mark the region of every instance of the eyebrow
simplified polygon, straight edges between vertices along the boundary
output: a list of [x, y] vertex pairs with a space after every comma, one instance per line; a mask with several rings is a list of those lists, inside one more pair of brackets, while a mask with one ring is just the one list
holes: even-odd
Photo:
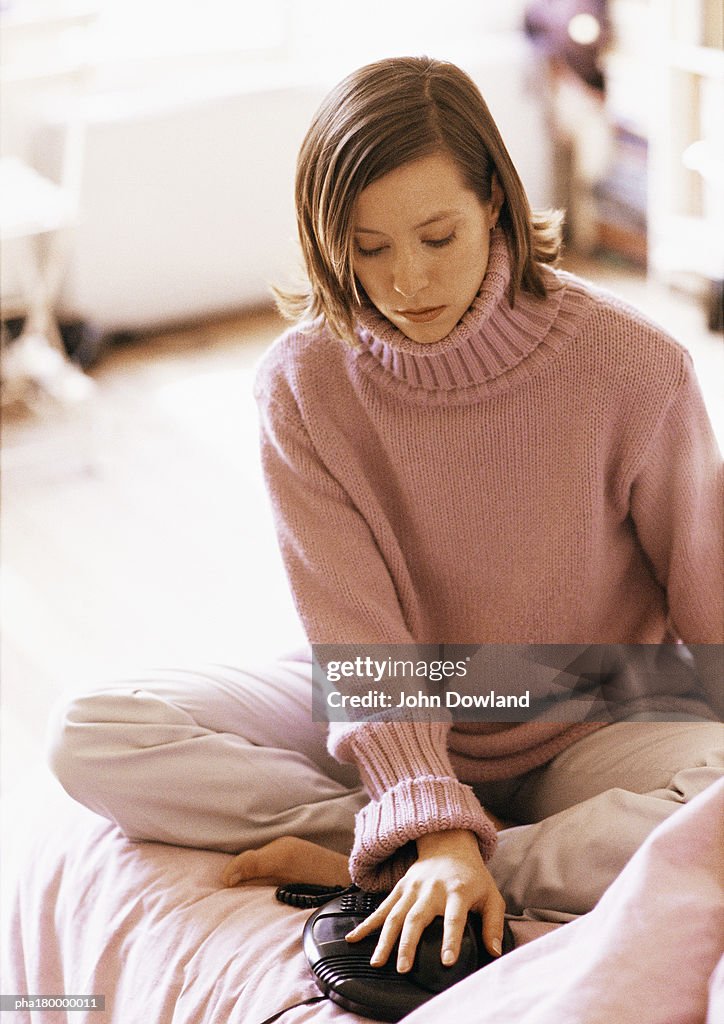
[[[414, 226], [414, 230], [417, 230], [453, 216], [460, 215], [462, 211], [456, 209], [438, 211], [422, 222]], [[357, 233], [380, 235], [386, 234], [384, 232], [373, 229], [369, 229], [362, 227], [357, 227], [353, 230]]]

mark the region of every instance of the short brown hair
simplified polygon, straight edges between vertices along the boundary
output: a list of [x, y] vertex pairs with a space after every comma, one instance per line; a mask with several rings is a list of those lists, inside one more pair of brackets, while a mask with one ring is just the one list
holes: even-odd
[[333, 332], [347, 341], [354, 341], [354, 309], [362, 302], [353, 271], [353, 209], [358, 196], [371, 183], [404, 164], [443, 150], [455, 160], [466, 186], [484, 202], [490, 201], [493, 177], [497, 178], [505, 198], [498, 220], [507, 237], [512, 266], [509, 299], [512, 305], [519, 288], [545, 297], [546, 287], [540, 264], [555, 262], [559, 256], [562, 218], [556, 210], [533, 213], [519, 177], [485, 101], [471, 78], [456, 65], [423, 56], [384, 59], [356, 70], [336, 86], [323, 101], [305, 137], [298, 156], [295, 191], [298, 229], [309, 287], [296, 293], [275, 289], [281, 313], [293, 320], [324, 319]]

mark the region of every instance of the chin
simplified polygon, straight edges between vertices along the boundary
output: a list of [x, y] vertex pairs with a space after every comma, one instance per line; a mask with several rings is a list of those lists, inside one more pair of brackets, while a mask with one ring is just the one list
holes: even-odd
[[433, 335], [424, 336], [420, 335], [414, 336], [410, 334], [406, 335], [408, 338], [416, 343], [423, 345], [430, 344], [434, 344], [444, 339], [451, 331], [447, 331], [443, 333], [438, 332]]
[[403, 326], [399, 324], [396, 325], [401, 332], [412, 341], [421, 344], [434, 344], [444, 339], [454, 328], [458, 321], [456, 320], [451, 323], [439, 324], [435, 323], [427, 325], [414, 325], [406, 324]]

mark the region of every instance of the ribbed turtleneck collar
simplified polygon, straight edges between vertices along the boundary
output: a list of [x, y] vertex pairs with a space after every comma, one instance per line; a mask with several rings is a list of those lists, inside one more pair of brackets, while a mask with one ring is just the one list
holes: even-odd
[[439, 342], [424, 344], [409, 339], [370, 304], [365, 305], [357, 316], [361, 356], [371, 358], [398, 382], [423, 391], [452, 392], [498, 381], [530, 356], [549, 336], [558, 315], [566, 288], [553, 272], [546, 269], [551, 288], [545, 300], [519, 290], [512, 308], [507, 294], [511, 271], [507, 242], [503, 231], [499, 227], [492, 236], [487, 270], [477, 296], [455, 328]]

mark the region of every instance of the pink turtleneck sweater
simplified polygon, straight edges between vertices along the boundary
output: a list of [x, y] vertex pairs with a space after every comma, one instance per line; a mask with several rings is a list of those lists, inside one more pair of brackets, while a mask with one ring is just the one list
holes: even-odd
[[[312, 643], [656, 643], [676, 636], [692, 644], [722, 642], [724, 616], [721, 581], [721, 462], [687, 351], [638, 312], [567, 273], [545, 269], [550, 293], [545, 301], [521, 292], [511, 309], [506, 293], [510, 271], [505, 237], [497, 230], [481, 291], [457, 327], [442, 341], [425, 346], [408, 339], [371, 307], [361, 311], [356, 350], [316, 324], [290, 330], [271, 347], [257, 374], [263, 458], [280, 544], [297, 606]], [[329, 748], [338, 759], [356, 763], [371, 800], [359, 814], [350, 865], [353, 877], [363, 888], [382, 889], [392, 886], [414, 858], [414, 840], [423, 833], [460, 828], [476, 832], [484, 858], [494, 850], [495, 832], [468, 783], [510, 777], [544, 763], [596, 725], [543, 723], [449, 725], [438, 722], [332, 723]]]

